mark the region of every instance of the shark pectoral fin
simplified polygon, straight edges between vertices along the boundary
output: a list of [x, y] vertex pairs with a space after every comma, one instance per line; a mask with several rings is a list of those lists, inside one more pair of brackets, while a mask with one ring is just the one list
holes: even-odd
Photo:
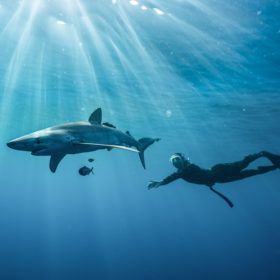
[[88, 122], [89, 121], [92, 125], [101, 125], [102, 119], [102, 112], [101, 108], [96, 109], [94, 112], [93, 112], [89, 118]]
[[51, 172], [55, 173], [56, 170], [60, 162], [65, 156], [65, 154], [61, 153], [54, 153], [56, 154], [52, 154], [50, 158], [49, 167], [51, 171]]
[[135, 148], [128, 147], [119, 145], [101, 144], [97, 143], [76, 143], [73, 145], [79, 145], [92, 146], [99, 147], [110, 150], [114, 148], [122, 149], [124, 150], [128, 150], [130, 151], [139, 153], [140, 151]]

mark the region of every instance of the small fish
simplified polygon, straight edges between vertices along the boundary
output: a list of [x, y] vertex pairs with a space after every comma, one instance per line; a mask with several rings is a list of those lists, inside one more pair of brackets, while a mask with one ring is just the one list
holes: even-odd
[[93, 158], [89, 158], [88, 160], [89, 162], [93, 162], [95, 160]]
[[81, 176], [85, 176], [90, 174], [90, 173], [94, 174], [93, 169], [93, 168], [90, 169], [89, 167], [85, 166], [84, 166], [79, 169], [79, 173]]

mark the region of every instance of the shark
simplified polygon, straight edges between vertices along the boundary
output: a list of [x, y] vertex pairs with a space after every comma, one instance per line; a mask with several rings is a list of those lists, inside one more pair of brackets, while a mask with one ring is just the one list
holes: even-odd
[[146, 168], [144, 155], [144, 151], [155, 142], [159, 141], [159, 138], [151, 138], [145, 137], [137, 140], [128, 132], [122, 132], [114, 126], [107, 123], [102, 123], [102, 108], [97, 108], [90, 116], [87, 121], [72, 122], [46, 128], [23, 136], [12, 140], [7, 143], [7, 146], [12, 149], [30, 152], [35, 156], [50, 156], [49, 167], [51, 172], [55, 173], [59, 164], [66, 155], [71, 154], [76, 154], [96, 151], [104, 149], [109, 151], [113, 149], [120, 149], [134, 152], [139, 154], [142, 165], [144, 169]]

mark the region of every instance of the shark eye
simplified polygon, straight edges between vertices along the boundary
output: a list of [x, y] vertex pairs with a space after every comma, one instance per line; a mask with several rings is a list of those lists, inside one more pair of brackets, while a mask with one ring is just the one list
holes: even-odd
[[42, 142], [40, 138], [36, 138], [36, 142], [37, 144], [41, 144]]

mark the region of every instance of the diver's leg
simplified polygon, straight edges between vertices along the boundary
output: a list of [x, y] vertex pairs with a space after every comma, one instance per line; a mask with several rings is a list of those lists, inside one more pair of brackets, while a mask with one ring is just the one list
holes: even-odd
[[244, 170], [242, 171], [238, 174], [229, 179], [232, 181], [243, 179], [249, 177], [251, 177], [257, 175], [263, 174], [277, 169], [278, 167], [274, 165], [270, 166], [260, 166], [256, 169]]
[[251, 163], [258, 159], [262, 157], [265, 157], [270, 160], [273, 164], [278, 166], [279, 168], [280, 166], [280, 156], [275, 155], [265, 151], [261, 151], [261, 152], [249, 155], [245, 157], [244, 158], [243, 160], [236, 162], [232, 163], [232, 164], [235, 168], [236, 169], [240, 169], [240, 171], [248, 167], [250, 164]]
[[247, 170], [243, 170], [248, 167], [250, 163], [262, 157], [270, 158], [270, 160], [275, 159], [272, 157], [279, 157], [273, 154], [263, 151], [258, 153], [246, 156], [243, 160], [231, 163], [221, 164], [214, 165], [210, 170], [212, 174], [213, 180], [216, 182], [230, 182], [235, 180], [239, 180], [240, 175], [241, 177], [240, 179], [252, 176], [264, 173], [280, 168], [280, 155], [279, 158], [279, 163], [278, 165], [273, 162], [274, 166], [264, 166], [257, 169]]
[[278, 167], [274, 165], [270, 166], [260, 166], [256, 169], [253, 169], [243, 170], [239, 172], [231, 173], [223, 173], [213, 174], [213, 178], [214, 182], [219, 183], [226, 183], [235, 181], [261, 174], [263, 174], [277, 169]]
[[230, 174], [234, 174], [238, 173], [249, 166], [250, 163], [264, 156], [261, 151], [261, 153], [258, 153], [246, 156], [243, 160], [238, 161], [230, 163], [218, 164], [214, 165], [211, 169], [211, 171], [214, 173], [212, 174], [218, 175], [222, 173], [223, 175], [227, 174], [228, 177]]
[[261, 152], [249, 155], [245, 157], [244, 158], [241, 162], [242, 162], [244, 167], [241, 169], [244, 169], [248, 167], [250, 163], [251, 163], [256, 160], [262, 157], [266, 157], [265, 153], [267, 152], [261, 151]]

